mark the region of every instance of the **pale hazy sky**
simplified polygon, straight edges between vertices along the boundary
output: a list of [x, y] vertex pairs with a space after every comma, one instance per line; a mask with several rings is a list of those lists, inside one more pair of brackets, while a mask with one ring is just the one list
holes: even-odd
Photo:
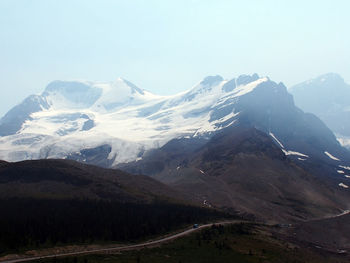
[[77, 79], [112, 81], [120, 76], [129, 80], [141, 88], [160, 94], [171, 94], [188, 89], [207, 75], [219, 74], [226, 78], [231, 78], [241, 74], [250, 74], [256, 72], [260, 75], [267, 75], [277, 82], [281, 81], [289, 86], [327, 72], [338, 72], [350, 83], [350, 0], [305, 0], [301, 1], [265, 0], [143, 0], [55, 0], [0, 0], [0, 116], [30, 94], [41, 93], [50, 81], [58, 79], [66, 80]]

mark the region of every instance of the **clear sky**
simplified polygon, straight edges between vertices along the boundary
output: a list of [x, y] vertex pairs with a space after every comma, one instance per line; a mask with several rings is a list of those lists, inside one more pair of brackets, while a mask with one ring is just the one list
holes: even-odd
[[50, 81], [58, 79], [66, 80], [77, 79], [111, 81], [120, 76], [134, 83], [141, 88], [160, 94], [171, 94], [188, 89], [206, 76], [219, 74], [228, 79], [241, 74], [250, 74], [256, 72], [260, 75], [267, 75], [277, 82], [282, 81], [288, 86], [328, 72], [338, 72], [350, 83], [350, 1], [346, 0], [293, 0], [240, 0], [93, 0], [0, 0], [0, 116], [29, 95], [35, 93], [41, 93]]

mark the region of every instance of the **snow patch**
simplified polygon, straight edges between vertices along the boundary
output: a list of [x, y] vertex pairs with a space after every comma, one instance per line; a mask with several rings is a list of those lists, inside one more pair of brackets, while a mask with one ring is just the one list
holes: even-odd
[[305, 154], [294, 151], [288, 151], [284, 149], [281, 150], [285, 153], [284, 154], [288, 156], [289, 155], [295, 155], [308, 158], [309, 156]]
[[283, 144], [278, 140], [274, 134], [270, 132], [269, 135], [279, 144], [281, 148], [284, 148]]
[[338, 170], [336, 171], [340, 174], [344, 174], [344, 171], [340, 170]]
[[331, 159], [334, 160], [339, 161], [341, 160], [337, 158], [328, 152], [326, 150], [324, 153]]
[[234, 97], [238, 97], [246, 94], [251, 92], [260, 84], [269, 80], [267, 77], [264, 77], [252, 82], [247, 84], [248, 85], [241, 85], [237, 87], [233, 90], [234, 94]]
[[337, 184], [341, 187], [346, 188], [346, 189], [350, 187], [348, 186], [347, 185], [343, 183], [342, 183]]
[[345, 166], [339, 165], [339, 167], [347, 170], [350, 170], [350, 167], [349, 166]]
[[347, 148], [350, 149], [350, 137], [343, 136], [338, 134], [336, 134], [336, 135], [338, 141], [342, 146]]
[[205, 174], [205, 172], [199, 169], [199, 171], [203, 174]]

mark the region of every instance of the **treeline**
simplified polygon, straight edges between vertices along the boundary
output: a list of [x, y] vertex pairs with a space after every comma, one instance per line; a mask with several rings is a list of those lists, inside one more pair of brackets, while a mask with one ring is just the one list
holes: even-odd
[[26, 199], [12, 199], [8, 200], [0, 200], [0, 253], [24, 249], [35, 248], [75, 243], [90, 243], [110, 241], [130, 241], [164, 233], [175, 229], [185, 224], [199, 223], [229, 216], [212, 210], [178, 204], [172, 204], [161, 202], [151, 204], [123, 203], [104, 201], [80, 200], [48, 200]]

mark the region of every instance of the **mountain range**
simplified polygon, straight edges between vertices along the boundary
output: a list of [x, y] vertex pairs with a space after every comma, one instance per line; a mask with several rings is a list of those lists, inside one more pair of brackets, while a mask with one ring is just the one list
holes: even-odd
[[248, 213], [264, 219], [283, 220], [298, 220], [336, 214], [348, 209], [350, 198], [350, 152], [340, 144], [336, 136], [320, 118], [297, 107], [292, 96], [283, 83], [276, 83], [268, 78], [252, 74], [226, 80], [219, 75], [206, 77], [191, 89], [172, 96], [159, 96], [139, 88], [130, 82], [120, 78], [111, 83], [72, 81], [55, 81], [49, 84], [41, 95], [32, 95], [10, 110], [0, 121], [0, 159], [11, 162], [34, 159], [68, 159], [109, 168], [119, 168], [135, 174], [148, 175], [165, 184], [186, 199], [208, 207], [216, 207]]
[[149, 149], [160, 147], [173, 138], [188, 136], [197, 136], [215, 131], [235, 121], [236, 114], [232, 109], [220, 110], [228, 101], [239, 97], [251, 91], [258, 85], [269, 79], [255, 76], [241, 76], [236, 80], [226, 81], [220, 76], [207, 77], [193, 88], [188, 91], [172, 96], [158, 96], [142, 90], [125, 80], [119, 79], [112, 83], [70, 82], [56, 81], [50, 84], [42, 94], [28, 97], [25, 101], [11, 110], [1, 119], [0, 130], [2, 136], [0, 158], [11, 161], [45, 158], [63, 158], [72, 155], [81, 154], [80, 150], [93, 149], [103, 145], [109, 149], [108, 157], [109, 165], [134, 160], [142, 156], [143, 152]]
[[50, 83], [41, 95], [32, 95], [9, 111], [0, 121], [1, 148], [0, 158], [9, 161], [16, 161], [28, 159], [55, 158], [74, 158], [84, 162], [90, 162], [83, 156], [101, 150], [107, 154], [104, 166], [111, 166], [119, 163], [131, 161], [141, 158], [144, 152], [150, 149], [159, 148], [172, 139], [183, 137], [207, 137], [219, 130], [232, 125], [237, 121], [251, 125], [271, 135], [287, 155], [297, 155], [301, 156], [311, 154], [310, 149], [300, 143], [310, 132], [320, 140], [318, 155], [323, 156], [325, 151], [336, 156], [341, 149], [336, 144], [330, 130], [314, 116], [302, 112], [295, 107], [292, 97], [282, 83], [277, 84], [266, 77], [255, 75], [242, 75], [235, 79], [225, 80], [220, 76], [209, 76], [189, 90], [173, 96], [158, 96], [138, 88], [131, 83], [120, 78], [111, 83], [76, 82], [56, 81]]

